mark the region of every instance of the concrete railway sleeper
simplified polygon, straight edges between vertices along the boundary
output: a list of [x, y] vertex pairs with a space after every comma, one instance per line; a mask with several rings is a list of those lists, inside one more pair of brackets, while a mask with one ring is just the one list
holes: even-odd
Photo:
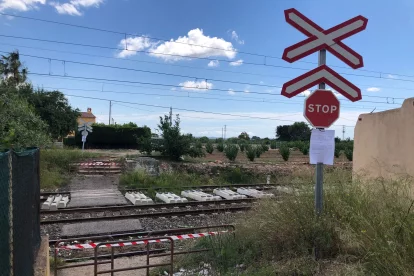
[[144, 205], [120, 205], [114, 206], [92, 207], [70, 208], [55, 210], [41, 210], [42, 215], [64, 214], [79, 213], [103, 212], [108, 211], [136, 210], [168, 208], [180, 207], [193, 206], [198, 206], [219, 205], [223, 204], [244, 203], [252, 203], [258, 200], [254, 198], [247, 198], [245, 199], [222, 200], [203, 202], [195, 201], [191, 201], [180, 203], [160, 203]]

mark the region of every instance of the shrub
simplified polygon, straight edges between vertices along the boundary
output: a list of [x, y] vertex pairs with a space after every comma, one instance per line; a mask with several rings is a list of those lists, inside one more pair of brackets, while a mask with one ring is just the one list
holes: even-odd
[[236, 157], [237, 157], [238, 151], [239, 149], [237, 145], [233, 144], [229, 144], [225, 147], [224, 152], [227, 158], [231, 161], [235, 161]]
[[271, 149], [276, 149], [277, 147], [277, 142], [275, 141], [271, 141], [270, 146]]
[[245, 148], [246, 150], [247, 145], [245, 141], [241, 140], [239, 143], [240, 151], [243, 152], [244, 152]]
[[261, 158], [260, 157], [263, 152], [263, 148], [260, 146], [256, 146], [255, 149], [255, 153], [257, 158]]
[[348, 147], [344, 152], [346, 156], [349, 161], [353, 161], [353, 148]]
[[255, 147], [254, 147], [250, 145], [249, 144], [246, 148], [246, 156], [250, 161], [254, 161], [254, 160], [256, 156], [256, 152]]
[[280, 153], [284, 161], [288, 161], [290, 155], [290, 151], [288, 147], [286, 145], [282, 145], [279, 150]]
[[[134, 127], [129, 124], [121, 125], [115, 125], [93, 124], [93, 132], [88, 134], [86, 142], [84, 147], [91, 148], [129, 148], [140, 149], [139, 140], [141, 138], [151, 137], [151, 130], [147, 127]], [[75, 141], [78, 146], [82, 145], [81, 136], [80, 132], [76, 132], [75, 137]]]
[[309, 146], [308, 145], [304, 145], [301, 150], [301, 151], [303, 154], [304, 155], [308, 155], [309, 153]]
[[269, 150], [269, 146], [265, 144], [262, 144], [262, 150], [263, 152], [267, 152]]
[[206, 145], [206, 149], [207, 153], [212, 154], [214, 150], [213, 144], [209, 141]]
[[339, 158], [340, 156], [340, 149], [337, 147], [335, 147], [335, 149], [334, 154], [336, 158]]
[[144, 153], [148, 155], [151, 155], [153, 150], [152, 141], [153, 140], [149, 137], [144, 137], [146, 138], [141, 137], [138, 142], [139, 143], [141, 148], [140, 151], [142, 153]]
[[224, 150], [224, 144], [222, 143], [218, 143], [220, 144], [217, 144], [216, 148], [219, 152], [223, 152]]

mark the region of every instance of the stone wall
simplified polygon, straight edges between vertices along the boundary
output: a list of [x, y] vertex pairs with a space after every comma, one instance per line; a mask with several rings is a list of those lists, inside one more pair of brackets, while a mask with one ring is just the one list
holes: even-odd
[[390, 178], [394, 179], [409, 176], [414, 177], [414, 98], [409, 98], [404, 101], [401, 108], [369, 114], [361, 114], [358, 119], [355, 129], [355, 140], [353, 158], [353, 171], [361, 176], [371, 178]]

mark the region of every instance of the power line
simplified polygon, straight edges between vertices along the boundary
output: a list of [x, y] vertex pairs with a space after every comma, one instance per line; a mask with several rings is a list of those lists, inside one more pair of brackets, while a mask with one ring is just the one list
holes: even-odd
[[[90, 89], [81, 89], [73, 88], [42, 86], [40, 87], [55, 90], [81, 91], [84, 92], [92, 92], [107, 93], [124, 94], [143, 95], [154, 96], [169, 97], [182, 98], [203, 99], [208, 100], [231, 101], [246, 102], [269, 103], [267, 104], [280, 103], [294, 105], [303, 105], [303, 103], [294, 102], [292, 101], [288, 102], [284, 101], [274, 101], [266, 99], [260, 100], [244, 100], [224, 98], [209, 97], [191, 96], [169, 95], [161, 94], [147, 93], [137, 92], [121, 91]], [[371, 109], [374, 107], [360, 107], [356, 106], [340, 105], [343, 107], [359, 109]], [[170, 91], [168, 90], [163, 90], [164, 91]], [[157, 90], [161, 90], [163, 89], [159, 89]], [[142, 87], [145, 88], [147, 87]]]
[[[184, 68], [188, 68], [200, 70], [213, 71], [228, 73], [258, 76], [271, 77], [287, 79], [290, 79], [290, 77], [284, 76], [266, 74], [262, 74], [246, 72], [238, 72], [226, 70], [219, 69], [215, 68], [216, 69], [208, 68], [203, 68], [192, 66], [183, 65], [175, 64], [169, 64], [157, 62], [149, 61], [145, 61], [127, 58], [121, 58], [104, 56], [100, 55], [88, 54], [76, 52], [68, 51], [62, 51], [53, 49], [49, 49], [37, 47], [26, 46], [4, 43], [0, 43], [0, 45], [6, 45], [25, 48], [41, 50], [54, 52], [65, 53], [80, 55], [91, 57], [98, 57], [102, 58], [136, 62], [143, 63], [155, 64], [165, 66], [172, 66]], [[381, 98], [386, 99], [403, 100], [406, 98], [402, 98], [387, 96], [382, 96], [366, 95], [365, 93], [364, 97]], [[408, 90], [413, 91], [414, 88], [395, 87], [381, 86], [374, 86], [381, 88], [387, 88], [397, 90], [403, 90], [401, 91]], [[355, 85], [370, 87], [374, 85], [360, 84]], [[199, 79], [205, 79], [204, 77]]]
[[[282, 121], [291, 122], [295, 122], [294, 120], [278, 119], [280, 118], [274, 117], [262, 117], [254, 116], [242, 115], [226, 113], [216, 112], [198, 110], [172, 107], [176, 110], [199, 113], [210, 114], [225, 116], [236, 117], [245, 118], [256, 119], [271, 120]], [[121, 103], [139, 105], [159, 108], [170, 109], [171, 107], [172, 106], [168, 106], [154, 105], [141, 103], [122, 101], [110, 99], [98, 98], [96, 97], [82, 96], [70, 94], [65, 94], [66, 96], [77, 97], [81, 98], [98, 100], [105, 101], [111, 101], [117, 103]], [[355, 127], [353, 126], [345, 126], [348, 127]]]
[[[130, 36], [141, 37], [161, 41], [169, 42], [186, 45], [200, 47], [218, 50], [229, 52], [232, 52], [261, 57], [268, 58], [283, 60], [282, 58], [274, 56], [267, 54], [262, 54], [243, 51], [222, 48], [196, 44], [183, 42], [179, 41], [173, 41], [170, 39], [160, 38], [144, 35], [130, 34], [132, 33], [111, 30], [93, 27], [86, 26], [75, 24], [67, 23], [56, 21], [37, 18], [19, 15], [0, 12], [1, 15], [10, 16], [12, 17], [25, 19], [54, 24], [90, 30], [122, 35], [126, 37], [128, 35]], [[385, 74], [414, 78], [414, 76], [410, 75], [405, 75], [393, 73], [389, 73], [378, 71], [362, 69], [358, 69], [361, 71], [380, 74], [380, 75]], [[302, 61], [298, 61], [302, 63], [315, 64], [319, 64], [315, 62]], [[333, 67], [347, 69], [351, 69], [344, 66], [330, 66]]]
[[[235, 61], [214, 58], [202, 57], [198, 57], [182, 55], [170, 54], [154, 52], [155, 51], [135, 50], [121, 49], [117, 47], [113, 47], [97, 45], [85, 44], [52, 40], [33, 38], [15, 36], [0, 34], [0, 37], [5, 37], [19, 39], [44, 42], [62, 44], [76, 46], [97, 48], [104, 49], [118, 50], [152, 54], [155, 55], [160, 55], [171, 56], [189, 59], [199, 59], [212, 61], [215, 60], [229, 63]], [[379, 72], [380, 76], [375, 76], [356, 74], [352, 73], [338, 72], [339, 74], [353, 76], [371, 78], [380, 79], [384, 79], [396, 81], [414, 82], [414, 80], [401, 79], [393, 78], [386, 78], [382, 77], [382, 74], [392, 74]], [[302, 68], [289, 66], [285, 66], [263, 63], [259, 63], [247, 62], [243, 61], [243, 64], [248, 65], [263, 66], [279, 68], [287, 69], [296, 70], [308, 71], [308, 68]]]
[[[207, 88], [203, 88], [187, 86], [183, 86], [170, 84], [155, 83], [145, 82], [134, 81], [110, 79], [104, 78], [98, 78], [90, 77], [76, 76], [60, 75], [40, 73], [30, 72], [27, 74], [31, 75], [46, 76], [52, 76], [52, 77], [56, 76], [66, 78], [84, 79], [89, 80], [107, 81], [114, 82], [126, 83], [141, 84], [158, 86], [167, 87], [186, 89], [191, 89], [203, 91], [211, 90], [214, 91], [228, 92], [230, 90], [229, 89]], [[281, 96], [281, 94], [268, 93], [264, 92], [249, 91], [250, 94], [261, 94], [277, 96]], [[389, 103], [370, 101], [358, 101], [361, 102], [381, 104], [400, 104], [398, 103]], [[233, 90], [233, 92], [239, 92], [243, 93], [246, 91], [237, 90]]]
[[[186, 75], [172, 74], [170, 73], [153, 71], [122, 67], [91, 63], [75, 61], [71, 60], [46, 57], [23, 54], [19, 53], [20, 55], [35, 58], [47, 60], [51, 60], [60, 61], [66, 63], [70, 63], [91, 66], [109, 68], [113, 69], [139, 72], [162, 75], [178, 77], [194, 79], [199, 80], [206, 80], [220, 82], [236, 84], [248, 85], [255, 86], [260, 86], [272, 88], [282, 88], [277, 86], [261, 84], [257, 84], [251, 83], [241, 82], [226, 80], [210, 78], [207, 79], [203, 77], [199, 77]], [[9, 53], [5, 51], [0, 51], [0, 52]]]

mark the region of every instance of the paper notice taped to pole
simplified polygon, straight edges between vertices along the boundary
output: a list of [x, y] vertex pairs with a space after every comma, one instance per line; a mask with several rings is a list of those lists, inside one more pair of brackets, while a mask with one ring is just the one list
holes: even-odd
[[325, 130], [313, 129], [311, 133], [310, 146], [310, 150], [309, 154], [310, 158], [310, 164], [314, 164], [321, 163], [328, 165], [333, 165], [334, 158], [335, 142], [335, 130]]

